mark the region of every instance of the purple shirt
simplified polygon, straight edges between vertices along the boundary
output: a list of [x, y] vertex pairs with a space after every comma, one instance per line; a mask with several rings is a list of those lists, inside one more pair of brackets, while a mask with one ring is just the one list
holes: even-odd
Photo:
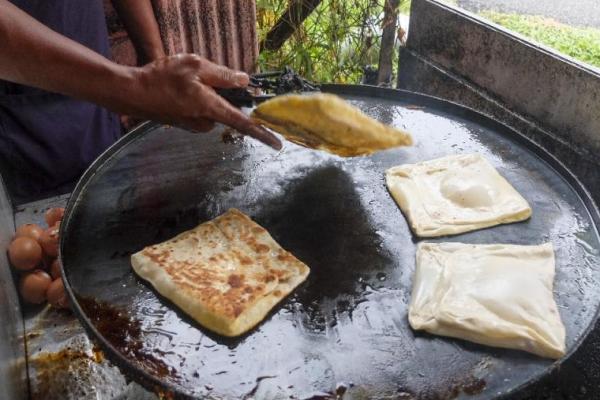
[[[0, 81], [0, 171], [15, 204], [70, 191], [76, 180], [95, 158], [120, 137], [121, 131], [117, 116], [98, 106], [61, 95], [21, 85]], [[98, 0], [11, 0], [11, 2], [50, 28], [105, 56], [109, 54], [108, 37], [102, 2]]]

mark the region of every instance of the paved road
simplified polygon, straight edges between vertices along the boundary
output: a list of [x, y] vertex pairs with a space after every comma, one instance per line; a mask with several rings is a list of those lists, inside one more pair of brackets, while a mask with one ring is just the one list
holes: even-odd
[[541, 15], [555, 19], [566, 24], [580, 26], [588, 26], [600, 28], [600, 0], [458, 0], [458, 5], [463, 8], [469, 11], [478, 12], [484, 10], [490, 10], [502, 12], [513, 13], [536, 15]]

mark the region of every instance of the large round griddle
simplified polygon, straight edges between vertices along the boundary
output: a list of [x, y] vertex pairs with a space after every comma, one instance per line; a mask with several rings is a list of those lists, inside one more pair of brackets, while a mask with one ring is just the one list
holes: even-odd
[[[560, 364], [522, 352], [498, 349], [411, 331], [406, 319], [415, 265], [415, 246], [419, 239], [412, 235], [403, 216], [385, 188], [384, 171], [391, 166], [460, 153], [478, 152], [484, 155], [533, 206], [531, 220], [487, 229], [434, 241], [529, 244], [552, 242], [556, 253], [555, 295], [566, 330], [569, 355], [576, 349], [596, 320], [600, 296], [598, 214], [584, 189], [556, 160], [510, 129], [475, 112], [444, 101], [407, 92], [367, 87], [329, 86], [325, 89], [343, 96], [377, 120], [411, 131], [416, 145], [369, 156], [345, 159], [287, 143], [280, 153], [248, 139], [237, 143], [223, 143], [220, 130], [205, 135], [163, 126], [148, 125], [132, 133], [108, 150], [85, 174], [71, 198], [62, 227], [61, 254], [67, 288], [82, 323], [116, 364], [151, 389], [168, 391], [180, 396], [226, 398], [324, 398], [344, 394], [345, 398], [487, 398], [511, 394]], [[160, 242], [228, 210], [236, 206], [266, 228], [279, 243], [311, 267], [311, 277], [265, 319], [255, 330], [235, 340], [208, 333], [134, 275], [128, 256], [148, 245]]]

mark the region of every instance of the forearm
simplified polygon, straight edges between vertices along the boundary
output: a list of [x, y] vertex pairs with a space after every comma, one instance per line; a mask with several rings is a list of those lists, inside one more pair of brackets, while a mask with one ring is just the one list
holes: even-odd
[[160, 37], [160, 33], [150, 0], [111, 0], [128, 33], [137, 50], [138, 56], [142, 64], [156, 60], [165, 56], [163, 45]]
[[122, 93], [117, 97], [116, 92], [120, 90], [130, 90], [135, 69], [117, 65], [99, 54], [51, 30], [5, 0], [0, 0], [0, 79], [36, 87], [94, 102], [116, 111], [125, 112], [130, 107], [118, 98], [125, 98]]
[[217, 65], [196, 55], [184, 54], [163, 58], [143, 67], [129, 67], [116, 64], [95, 52], [51, 30], [5, 0], [0, 0], [0, 79], [36, 87], [93, 102], [116, 112], [185, 126], [193, 129], [204, 130], [213, 122], [220, 122], [231, 126], [276, 148], [281, 148], [281, 144], [276, 137], [259, 126], [240, 111], [216, 94], [213, 88], [242, 88], [248, 85], [248, 75]]

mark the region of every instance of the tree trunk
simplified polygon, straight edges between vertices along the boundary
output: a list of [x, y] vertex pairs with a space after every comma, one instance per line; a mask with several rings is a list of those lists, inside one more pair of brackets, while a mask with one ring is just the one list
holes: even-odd
[[260, 50], [278, 50], [283, 44], [295, 31], [304, 21], [321, 2], [323, 0], [291, 0], [287, 9], [271, 29], [263, 40], [260, 45]]
[[384, 13], [383, 28], [379, 58], [379, 68], [377, 82], [379, 84], [389, 84], [392, 78], [393, 52], [395, 40], [398, 14], [398, 9], [400, 0], [385, 0]]

